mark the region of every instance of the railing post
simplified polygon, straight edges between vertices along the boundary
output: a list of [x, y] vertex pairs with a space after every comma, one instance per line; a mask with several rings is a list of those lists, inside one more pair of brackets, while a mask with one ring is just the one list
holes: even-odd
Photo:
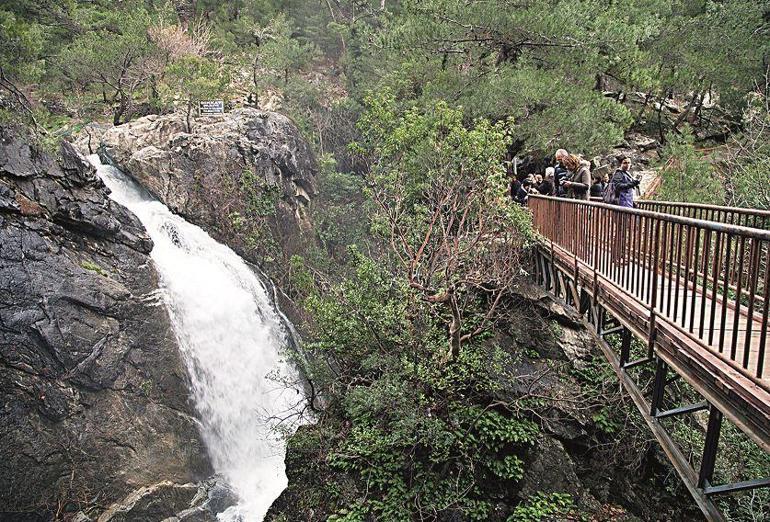
[[648, 358], [651, 358], [654, 352], [654, 347], [657, 333], [656, 316], [657, 297], [658, 289], [658, 265], [660, 258], [660, 237], [661, 221], [656, 219], [653, 237], [653, 250], [654, 254], [652, 266], [652, 274], [650, 308], [650, 319], [648, 339]]

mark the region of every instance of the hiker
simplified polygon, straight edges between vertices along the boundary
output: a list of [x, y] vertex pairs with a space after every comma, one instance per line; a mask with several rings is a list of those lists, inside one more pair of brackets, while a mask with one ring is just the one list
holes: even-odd
[[537, 186], [537, 189], [540, 194], [550, 196], [554, 195], [554, 190], [555, 186], [554, 183], [555, 169], [552, 167], [547, 167], [545, 173], [545, 177], [540, 182]]
[[604, 201], [607, 203], [632, 208], [634, 205], [634, 189], [640, 184], [640, 180], [632, 177], [629, 172], [631, 164], [630, 158], [626, 156], [620, 156], [620, 166], [615, 172], [612, 177], [605, 193]]
[[562, 160], [564, 165], [568, 171], [569, 177], [561, 183], [566, 192], [567, 197], [574, 199], [590, 200], [590, 194], [591, 179], [590, 168], [590, 163], [574, 155], [571, 154]]
[[593, 172], [592, 177], [592, 183], [590, 189], [590, 198], [602, 198], [606, 187], [604, 176], [600, 173]]
[[560, 149], [555, 152], [554, 181], [554, 196], [563, 197], [565, 196], [565, 191], [562, 185], [562, 183], [569, 175], [567, 168], [563, 165], [563, 160], [569, 156], [569, 153], [564, 149]]
[[511, 184], [510, 192], [512, 200], [521, 205], [526, 205], [528, 194], [527, 190], [523, 183], [519, 180], [515, 178]]

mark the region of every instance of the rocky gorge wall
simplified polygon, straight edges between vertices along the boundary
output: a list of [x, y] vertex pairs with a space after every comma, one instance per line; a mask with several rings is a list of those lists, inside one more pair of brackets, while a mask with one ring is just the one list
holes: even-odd
[[[91, 167], [70, 144], [63, 143], [57, 158], [40, 150], [22, 129], [0, 127], [0, 441], [0, 517], [56, 519], [100, 517], [102, 521], [123, 519], [115, 513], [129, 511], [151, 497], [147, 491], [166, 495], [166, 507], [187, 506], [198, 490], [197, 482], [211, 474], [211, 467], [201, 441], [188, 397], [186, 374], [166, 311], [155, 293], [159, 280], [148, 255], [153, 245], [136, 217], [108, 198], [108, 192]], [[133, 505], [109, 507], [134, 492]]]
[[189, 133], [183, 115], [177, 114], [147, 116], [123, 125], [83, 135], [77, 145], [82, 149], [98, 150], [104, 161], [113, 163], [135, 179], [174, 212], [203, 228], [217, 240], [226, 244], [247, 260], [258, 264], [273, 276], [281, 273], [281, 268], [292, 255], [303, 250], [305, 243], [315, 241], [307, 208], [316, 193], [316, 160], [308, 144], [290, 118], [277, 113], [244, 108], [221, 115], [194, 118]]

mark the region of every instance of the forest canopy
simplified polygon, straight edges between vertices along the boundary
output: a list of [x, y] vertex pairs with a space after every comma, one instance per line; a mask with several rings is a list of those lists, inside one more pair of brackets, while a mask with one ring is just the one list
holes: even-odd
[[[714, 98], [739, 121], [749, 93], [764, 83], [768, 51], [767, 2], [695, 0], [530, 0], [526, 2], [437, 0], [361, 1], [240, 0], [231, 2], [130, 0], [123, 2], [60, 0], [10, 0], [0, 7], [2, 85], [15, 96], [28, 93], [27, 100], [62, 105], [67, 113], [90, 118], [110, 107], [115, 124], [148, 111], [168, 111], [169, 101], [160, 99], [161, 86], [180, 87], [178, 75], [172, 80], [167, 73], [176, 61], [193, 55], [210, 62], [197, 71], [217, 69], [232, 80], [217, 87], [217, 96], [266, 103], [271, 94], [280, 92], [287, 104], [317, 127], [326, 124], [315, 105], [329, 105], [329, 90], [361, 102], [367, 91], [389, 88], [404, 105], [430, 105], [438, 99], [463, 109], [468, 118], [514, 119], [516, 151], [549, 150], [557, 144], [580, 151], [599, 151], [616, 144], [631, 124], [640, 122], [640, 111], [625, 102], [624, 93], [645, 92], [645, 107], [659, 105], [672, 96], [684, 97], [693, 113], [706, 101]], [[320, 80], [309, 82], [309, 71], [322, 71]]]

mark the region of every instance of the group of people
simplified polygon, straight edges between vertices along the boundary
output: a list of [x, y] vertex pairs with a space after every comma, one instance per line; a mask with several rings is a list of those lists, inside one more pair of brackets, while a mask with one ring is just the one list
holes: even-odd
[[593, 198], [600, 198], [606, 203], [628, 207], [634, 207], [634, 190], [641, 182], [630, 174], [631, 160], [626, 156], [620, 156], [618, 167], [609, 179], [603, 174], [591, 175], [591, 163], [563, 149], [559, 149], [554, 156], [554, 166], [546, 168], [545, 174], [531, 174], [524, 179], [515, 179], [511, 185], [511, 196], [517, 203], [525, 205], [530, 194], [537, 194], [586, 200]]

